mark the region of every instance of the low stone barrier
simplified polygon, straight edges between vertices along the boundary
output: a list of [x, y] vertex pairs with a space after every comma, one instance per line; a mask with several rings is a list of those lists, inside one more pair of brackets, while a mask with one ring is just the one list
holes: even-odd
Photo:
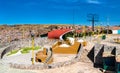
[[32, 69], [30, 70], [37, 69], [35, 70], [45, 69], [45, 66], [43, 65], [29, 65], [21, 64], [17, 64], [9, 63], [9, 65], [11, 68], [22, 69]]
[[72, 59], [67, 61], [55, 63], [50, 64], [46, 64], [40, 65], [42, 64], [38, 65], [40, 64], [33, 65], [19, 64], [17, 64], [9, 63], [10, 67], [20, 69], [28, 69], [32, 70], [30, 69], [34, 70], [33, 69], [37, 70], [46, 69], [59, 68], [59, 67], [68, 66], [74, 64], [75, 64], [75, 63], [80, 61], [80, 57], [83, 49], [83, 46], [81, 46], [79, 51], [75, 58]]
[[[29, 37], [28, 39], [24, 39], [17, 41], [12, 41], [11, 43], [7, 43], [5, 44], [1, 47], [0, 48], [0, 59], [7, 53], [11, 51], [12, 50], [16, 49], [17, 50], [22, 48], [23, 47], [30, 47], [31, 45], [31, 39]], [[56, 40], [52, 41], [51, 41], [48, 42], [47, 38], [36, 38], [35, 41], [35, 46], [41, 45], [44, 44], [48, 44], [50, 42], [53, 44], [55, 41]], [[40, 41], [39, 42], [39, 40], [40, 40]], [[44, 42], [43, 43], [43, 41], [44, 41]], [[2, 56], [2, 57], [1, 58], [1, 56]]]
[[[40, 65], [42, 64], [31, 65], [23, 64], [9, 63], [8, 65], [13, 68], [22, 69], [36, 69], [34, 70], [46, 69], [57, 68], [70, 65], [75, 63], [79, 61], [80, 61], [80, 56], [83, 49], [83, 46], [81, 45], [80, 49], [75, 58], [72, 59], [67, 61], [55, 63], [50, 64], [46, 65], [48, 64], [44, 64]], [[15, 41], [11, 42], [9, 46], [7, 47], [3, 47], [3, 49], [1, 53], [0, 52], [0, 56], [2, 53], [2, 57], [8, 52], [12, 50], [22, 48], [20, 47], [27, 46], [24, 44], [29, 44], [29, 42], [24, 42], [29, 40], [27, 39], [28, 40], [19, 41]], [[55, 42], [54, 40], [52, 43]]]

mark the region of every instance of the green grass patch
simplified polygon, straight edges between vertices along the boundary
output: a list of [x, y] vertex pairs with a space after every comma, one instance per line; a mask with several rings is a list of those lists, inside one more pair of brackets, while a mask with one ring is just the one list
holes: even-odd
[[39, 50], [40, 48], [41, 47], [37, 46], [33, 49], [35, 50]]
[[[23, 47], [25, 48], [21, 48], [21, 53], [24, 54], [29, 53], [31, 49], [32, 50], [34, 48], [30, 47]], [[34, 49], [35, 50], [39, 50], [41, 48], [39, 46], [35, 46]]]
[[6, 55], [9, 56], [13, 54], [15, 54], [20, 50], [13, 50]]
[[29, 53], [31, 51], [29, 50], [22, 50], [21, 53], [24, 54]]
[[[23, 49], [22, 47], [20, 52], [23, 54], [29, 53], [32, 49], [32, 47], [24, 47]], [[11, 51], [6, 55], [9, 56], [15, 54], [20, 50], [13, 50]], [[35, 45], [34, 50], [39, 50], [40, 48], [40, 46], [36, 46]]]

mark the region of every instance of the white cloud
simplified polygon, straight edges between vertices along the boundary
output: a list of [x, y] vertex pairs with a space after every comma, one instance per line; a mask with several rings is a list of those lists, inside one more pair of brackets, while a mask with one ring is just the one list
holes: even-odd
[[97, 0], [87, 0], [88, 3], [93, 4], [100, 4], [102, 3]]

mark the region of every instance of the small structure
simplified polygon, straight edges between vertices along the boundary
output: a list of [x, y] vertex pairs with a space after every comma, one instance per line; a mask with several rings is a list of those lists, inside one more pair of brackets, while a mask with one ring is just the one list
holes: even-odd
[[103, 72], [107, 73], [106, 72], [108, 73], [111, 72], [111, 71], [116, 73], [120, 73], [120, 48], [117, 46], [109, 46], [100, 44], [96, 44], [95, 46], [88, 55], [90, 55], [90, 53], [94, 54], [94, 60], [93, 58], [94, 63], [94, 67], [103, 68]]
[[87, 42], [82, 40], [76, 40], [76, 39], [71, 37], [67, 37], [67, 39], [63, 40], [63, 36], [68, 33], [74, 31], [70, 29], [57, 29], [59, 30], [54, 30], [48, 33], [48, 38], [53, 39], [61, 39], [58, 41], [54, 44], [53, 44], [51, 48], [50, 47], [43, 50], [44, 51], [39, 51], [36, 55], [36, 62], [51, 63], [53, 62], [52, 53], [53, 51], [53, 53], [62, 54], [77, 54], [79, 51], [82, 43], [84, 47], [85, 46], [87, 45]]
[[85, 43], [83, 42], [77, 41], [73, 38], [70, 38], [69, 36], [68, 40], [64, 41], [60, 41], [56, 42], [53, 46], [52, 44], [52, 48], [48, 47], [43, 49], [43, 51], [38, 51], [40, 52], [36, 53], [36, 62], [40, 62], [49, 64], [53, 62], [53, 60], [52, 53], [57, 54], [55, 53], [60, 54], [78, 54], [79, 51], [81, 46], [81, 43]]
[[36, 62], [40, 62], [44, 63], [49, 64], [53, 62], [52, 51], [52, 49], [50, 48], [44, 48], [43, 51], [40, 51], [36, 53], [36, 57], [35, 60]]
[[104, 46], [104, 50], [103, 54], [102, 58], [103, 56], [103, 69], [106, 70], [111, 71], [115, 71], [115, 58], [116, 48], [113, 46]]
[[112, 30], [112, 34], [120, 34], [120, 29], [116, 30]]
[[52, 47], [52, 49], [54, 53], [65, 54], [77, 54], [79, 50], [80, 44], [83, 44], [83, 46], [86, 46], [86, 42], [82, 41], [76, 40], [73, 38], [68, 37], [66, 41], [59, 41], [55, 43]]

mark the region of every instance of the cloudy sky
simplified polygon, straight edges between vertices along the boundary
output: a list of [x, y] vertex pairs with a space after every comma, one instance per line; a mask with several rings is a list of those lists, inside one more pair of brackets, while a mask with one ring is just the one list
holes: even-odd
[[99, 22], [96, 23], [96, 25], [101, 24], [106, 24], [107, 22], [107, 18], [109, 18], [109, 21], [111, 25], [113, 25], [120, 24], [120, 1], [118, 0], [0, 0], [0, 24], [19, 24], [23, 23], [28, 24], [26, 23], [37, 24], [35, 23], [42, 24], [72, 24], [73, 22], [73, 16], [74, 18], [74, 23], [77, 24], [90, 24], [89, 20], [88, 22], [87, 19], [87, 14], [91, 14], [90, 13], [99, 15]]

